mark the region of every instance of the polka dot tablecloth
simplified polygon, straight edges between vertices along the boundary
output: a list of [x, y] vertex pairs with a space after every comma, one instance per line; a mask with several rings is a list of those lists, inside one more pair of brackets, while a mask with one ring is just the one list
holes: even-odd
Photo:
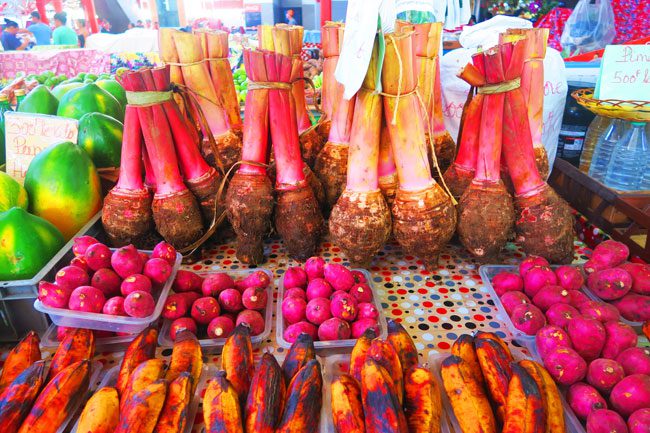
[[[378, 255], [369, 268], [375, 293], [379, 296], [385, 315], [402, 323], [413, 339], [424, 363], [431, 352], [448, 351], [457, 336], [479, 330], [495, 332], [503, 338], [509, 340], [513, 337], [504, 324], [505, 312], [497, 311], [478, 273], [479, 262], [468, 256], [460, 246], [450, 245], [440, 257], [438, 269], [432, 272], [424, 271], [419, 260], [413, 256], [404, 255], [397, 244], [389, 244]], [[236, 259], [233, 244], [228, 244], [215, 247], [206, 252], [204, 260], [183, 267], [186, 269], [201, 272], [250, 269], [247, 265], [243, 265]], [[288, 258], [279, 241], [268, 241], [265, 246], [267, 261], [262, 267], [273, 271], [276, 289], [286, 268], [299, 264]], [[348, 264], [339, 248], [325, 241], [317, 253], [329, 262]], [[282, 355], [284, 350], [277, 345], [275, 337], [275, 298], [273, 320], [273, 329], [268, 339], [256, 351], [257, 355], [265, 351]], [[98, 353], [97, 358], [108, 369], [120, 363], [124, 353], [105, 353]], [[501, 257], [501, 263], [517, 263], [524, 255], [510, 243]], [[580, 261], [587, 260], [587, 251], [583, 244], [575, 243], [575, 260]], [[199, 407], [193, 432], [200, 433], [202, 428], [202, 411]], [[219, 365], [219, 355], [205, 355], [205, 362]], [[158, 349], [158, 356], [169, 359], [172, 349]], [[327, 357], [327, 352], [319, 355]]]

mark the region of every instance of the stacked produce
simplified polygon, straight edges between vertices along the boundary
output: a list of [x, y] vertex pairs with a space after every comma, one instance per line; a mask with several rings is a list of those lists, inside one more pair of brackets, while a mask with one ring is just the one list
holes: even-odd
[[44, 305], [51, 308], [58, 308], [91, 313], [100, 313], [111, 316], [127, 316], [141, 318], [151, 316], [154, 311], [156, 302], [154, 297], [172, 276], [176, 258], [176, 251], [172, 246], [164, 242], [159, 243], [154, 249], [151, 256], [139, 251], [132, 244], [112, 251], [108, 247], [90, 236], [84, 236], [76, 239], [73, 249], [75, 257], [71, 262], [56, 273], [54, 282], [39, 282], [38, 299]]
[[326, 264], [322, 258], [312, 257], [307, 260], [304, 267], [290, 267], [283, 276], [284, 296], [281, 306], [282, 317], [285, 325], [283, 335], [284, 340], [291, 343], [295, 341], [301, 333], [308, 333], [313, 340], [328, 341], [342, 340], [359, 338], [368, 328], [372, 328], [379, 334], [379, 312], [373, 301], [372, 289], [361, 272], [351, 271], [341, 264]]
[[331, 385], [331, 403], [333, 423], [337, 433], [368, 432], [432, 433], [440, 432], [443, 411], [439, 386], [429, 369], [419, 366], [417, 350], [408, 333], [399, 323], [389, 320], [389, 332], [387, 341], [377, 338], [373, 329], [367, 329], [354, 346], [351, 356], [348, 373], [333, 378]]
[[[323, 63], [321, 99], [321, 105], [324, 119], [320, 123], [318, 130], [323, 142], [326, 142], [328, 138], [333, 114], [335, 106], [336, 96], [340, 91], [341, 86], [335, 79], [334, 74], [338, 63], [339, 55], [343, 41], [344, 24], [340, 22], [326, 22], [321, 31]], [[320, 148], [314, 153], [304, 153], [303, 156], [308, 163], [313, 164]]]
[[515, 361], [509, 349], [499, 337], [492, 333], [479, 332], [475, 336], [463, 335], [452, 346], [452, 354], [442, 362], [441, 375], [445, 390], [462, 433], [500, 431], [505, 433], [524, 432], [565, 432], [565, 424], [561, 396], [552, 378], [542, 365], [530, 360]]
[[171, 321], [170, 332], [171, 339], [175, 340], [181, 331], [188, 330], [195, 335], [204, 336], [209, 339], [224, 339], [230, 336], [236, 325], [245, 324], [250, 328], [250, 335], [255, 336], [261, 334], [265, 329], [264, 314], [270, 294], [269, 288], [271, 281], [268, 275], [262, 271], [256, 271], [237, 282], [226, 273], [213, 273], [202, 276], [190, 271], [179, 270], [172, 287], [175, 292], [168, 297], [164, 306], [162, 316]]

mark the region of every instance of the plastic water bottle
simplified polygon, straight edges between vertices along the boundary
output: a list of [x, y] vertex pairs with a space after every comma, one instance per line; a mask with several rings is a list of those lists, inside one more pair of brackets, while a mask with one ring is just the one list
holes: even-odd
[[625, 132], [627, 125], [623, 120], [617, 119], [613, 121], [599, 140], [594, 151], [588, 174], [594, 179], [601, 182], [604, 181], [610, 159], [613, 152], [613, 149]]
[[647, 176], [644, 176], [648, 163], [650, 157], [647, 137], [645, 131], [645, 122], [632, 122], [631, 127], [619, 141], [616, 145], [612, 154], [608, 167], [604, 184], [619, 191], [637, 191], [641, 189], [642, 180]]

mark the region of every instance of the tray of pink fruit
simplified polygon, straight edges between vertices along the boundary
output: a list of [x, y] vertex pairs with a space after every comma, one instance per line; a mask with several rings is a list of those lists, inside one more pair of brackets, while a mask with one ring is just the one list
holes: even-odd
[[165, 319], [159, 337], [158, 342], [161, 347], [172, 347], [177, 333], [182, 330], [190, 330], [197, 336], [204, 353], [216, 353], [220, 352], [227, 338], [239, 323], [245, 323], [250, 327], [251, 342], [254, 347], [260, 345], [271, 333], [272, 323], [273, 285], [272, 287], [273, 273], [264, 269], [224, 272], [203, 272], [197, 273], [185, 270], [179, 270], [172, 286], [174, 293], [168, 297], [161, 315]]
[[387, 334], [387, 325], [378, 297], [373, 291], [370, 272], [363, 270], [352, 270], [340, 264], [331, 263], [327, 264], [321, 257], [312, 257], [306, 261], [304, 267], [290, 267], [283, 275], [279, 289], [276, 317], [276, 338], [279, 345], [284, 348], [289, 348], [294, 340], [303, 332], [311, 334], [316, 350], [333, 349], [351, 349], [359, 338], [367, 328], [374, 327], [378, 337], [385, 338]]
[[72, 327], [131, 334], [139, 332], [157, 320], [161, 313], [182, 258], [171, 245], [161, 241], [152, 251], [138, 250], [131, 245], [112, 250], [88, 235], [76, 238], [72, 250], [67, 253], [71, 264], [57, 271], [54, 282], [40, 281], [38, 298], [34, 303], [34, 308], [39, 311], [48, 314], [53, 323], [60, 327]]

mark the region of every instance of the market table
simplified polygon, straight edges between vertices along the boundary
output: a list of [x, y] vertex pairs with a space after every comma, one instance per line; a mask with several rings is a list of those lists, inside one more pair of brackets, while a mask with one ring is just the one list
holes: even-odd
[[0, 79], [13, 79], [20, 71], [26, 75], [33, 74], [39, 74], [45, 71], [52, 71], [56, 74], [64, 74], [71, 78], [81, 72], [98, 74], [110, 72], [110, 54], [98, 50], [88, 49], [52, 49], [50, 50], [15, 51], [0, 52]]
[[[391, 242], [379, 253], [369, 269], [374, 289], [380, 298], [385, 315], [401, 322], [412, 337], [419, 352], [421, 363], [425, 363], [431, 352], [448, 351], [457, 336], [477, 330], [491, 331], [510, 342], [513, 336], [504, 326], [505, 311], [497, 311], [478, 273], [480, 262], [470, 257], [461, 246], [450, 244], [440, 258], [438, 269], [434, 272], [424, 271], [421, 262], [412, 256], [404, 255], [397, 244]], [[250, 268], [236, 260], [233, 243], [213, 247], [202, 261], [182, 267], [196, 272], [241, 270]], [[273, 271], [276, 289], [285, 270], [297, 263], [288, 257], [279, 240], [268, 240], [265, 246], [267, 261], [262, 267]], [[325, 241], [318, 252], [326, 261], [347, 264], [339, 248]], [[123, 352], [103, 352], [97, 354], [96, 359], [103, 363], [105, 371], [121, 363]], [[277, 346], [274, 327], [269, 337], [255, 352], [281, 353], [285, 350]], [[508, 245], [501, 259], [505, 263], [515, 263], [525, 256], [513, 243]], [[587, 259], [588, 248], [576, 240], [574, 260], [579, 262]], [[200, 406], [196, 416], [193, 432], [200, 433], [203, 426], [203, 414]], [[205, 355], [204, 362], [219, 365], [219, 355]], [[169, 359], [172, 350], [158, 348], [158, 357]], [[275, 311], [277, 299], [273, 301], [273, 322], [275, 325]], [[44, 352], [44, 357], [52, 354]]]

